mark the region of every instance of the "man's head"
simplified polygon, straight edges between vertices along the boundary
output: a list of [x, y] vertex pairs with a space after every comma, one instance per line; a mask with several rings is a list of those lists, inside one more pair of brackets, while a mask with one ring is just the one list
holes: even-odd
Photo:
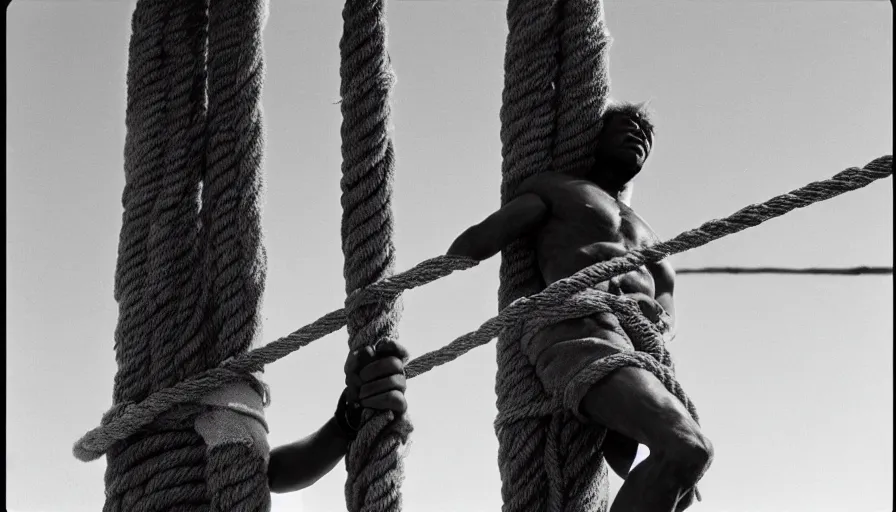
[[639, 104], [621, 103], [610, 104], [603, 117], [603, 125], [596, 142], [596, 171], [600, 176], [600, 181], [609, 188], [620, 189], [640, 172], [648, 157], [653, 146], [654, 128], [651, 116], [644, 103]]

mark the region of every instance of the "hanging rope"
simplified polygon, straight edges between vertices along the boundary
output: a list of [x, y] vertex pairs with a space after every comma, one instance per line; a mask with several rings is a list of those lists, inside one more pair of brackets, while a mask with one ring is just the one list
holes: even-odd
[[[892, 176], [892, 155], [887, 155], [872, 161], [863, 168], [848, 168], [828, 180], [811, 183], [799, 189], [744, 208], [726, 218], [711, 221], [662, 243], [595, 264], [549, 286], [535, 295], [518, 299], [476, 330], [460, 336], [446, 346], [419, 356], [407, 365], [406, 374], [412, 378], [453, 360], [479, 346], [486, 344], [504, 330], [515, 326], [517, 322], [538, 314], [540, 308], [562, 304], [572, 296], [611, 278], [639, 267], [700, 246], [817, 202], [835, 197], [845, 192], [861, 188], [876, 180]], [[221, 386], [238, 381], [314, 341], [337, 331], [346, 325], [345, 309], [338, 309], [282, 338], [223, 362], [220, 366], [187, 378], [168, 388], [157, 391], [143, 400], [116, 404], [103, 418], [101, 425], [84, 435], [75, 445], [73, 450], [74, 456], [83, 461], [95, 460], [107, 452], [113, 444], [129, 437], [167, 411], [180, 404], [191, 404]], [[404, 291], [419, 287], [447, 276], [456, 271], [475, 267], [477, 262], [457, 257], [441, 256], [423, 262], [410, 269], [353, 293], [348, 300], [360, 304], [392, 301]], [[632, 306], [623, 297], [608, 296], [605, 303], [625, 310]]]
[[676, 269], [676, 274], [682, 275], [691, 274], [777, 274], [822, 275], [847, 275], [851, 276], [862, 275], [893, 275], [893, 267], [878, 267], [860, 266], [848, 268], [825, 268], [821, 267], [801, 268], [767, 267], [705, 267]]
[[[119, 367], [115, 377], [112, 417], [132, 403], [142, 401], [247, 350], [258, 328], [257, 312], [264, 281], [264, 254], [261, 246], [258, 208], [262, 140], [259, 104], [262, 76], [260, 32], [264, 21], [265, 3], [256, 0], [164, 1], [139, 0], [133, 15], [128, 68], [124, 207], [115, 290], [120, 315], [116, 332], [116, 357]], [[106, 475], [106, 511], [157, 510], [264, 510], [270, 507], [264, 457], [257, 447], [233, 442], [210, 447], [193, 426], [204, 410], [195, 406], [167, 410], [109, 447]]]
[[[347, 0], [342, 13], [344, 24], [340, 47], [341, 52], [342, 166], [342, 246], [345, 259], [344, 272], [347, 295], [392, 275], [394, 267], [393, 218], [391, 207], [394, 151], [390, 133], [390, 97], [394, 76], [387, 51], [385, 0]], [[345, 493], [348, 510], [352, 512], [397, 512], [401, 510], [400, 485], [403, 479], [403, 459], [412, 427], [407, 415], [396, 416], [389, 410], [373, 414], [365, 410], [364, 421], [345, 459], [347, 474]], [[396, 296], [393, 300], [363, 304], [346, 301], [346, 316], [350, 350], [357, 350], [387, 340], [397, 340], [400, 306]]]
[[[517, 186], [534, 173], [588, 166], [592, 163], [592, 146], [601, 127], [600, 119], [606, 107], [609, 90], [608, 58], [611, 39], [603, 17], [603, 2], [592, 0], [509, 0], [507, 11], [508, 35], [506, 45], [503, 105], [501, 110], [502, 170], [501, 205], [513, 200]], [[520, 332], [506, 329], [499, 338], [497, 351], [498, 369], [495, 386], [499, 413], [495, 423], [505, 512], [583, 510], [606, 510], [608, 498], [607, 470], [600, 449], [605, 431], [584, 426], [568, 412], [536, 410], [526, 416], [515, 413], [530, 404], [543, 404], [551, 401], [535, 374], [534, 367], [520, 349]], [[539, 291], [542, 286], [532, 240], [520, 240], [503, 250], [500, 274], [499, 309], [504, 310], [512, 301]]]

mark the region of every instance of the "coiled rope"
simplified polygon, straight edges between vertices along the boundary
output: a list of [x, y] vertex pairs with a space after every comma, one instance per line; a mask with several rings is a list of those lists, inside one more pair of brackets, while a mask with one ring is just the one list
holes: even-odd
[[[863, 168], [849, 168], [824, 181], [816, 182], [761, 203], [748, 206], [723, 219], [713, 220], [664, 242], [590, 266], [565, 279], [553, 283], [537, 294], [518, 299], [476, 329], [457, 338], [442, 348], [424, 354], [411, 361], [406, 368], [407, 376], [412, 378], [453, 360], [479, 346], [486, 344], [505, 329], [514, 327], [519, 321], [538, 314], [540, 308], [553, 305], [562, 305], [568, 298], [601, 282], [644, 265], [698, 247], [792, 211], [866, 186], [874, 181], [892, 176], [892, 155], [878, 157]], [[346, 325], [345, 309], [331, 312], [286, 336], [258, 348], [224, 361], [220, 366], [186, 378], [170, 387], [156, 391], [141, 401], [122, 402], [113, 407], [104, 417], [100, 426], [91, 430], [76, 443], [73, 450], [74, 456], [83, 461], [95, 460], [107, 452], [113, 444], [129, 437], [165, 412], [180, 404], [194, 403], [209, 392], [240, 379], [320, 338], [337, 331]], [[476, 266], [477, 262], [458, 257], [440, 256], [422, 262], [414, 267], [351, 294], [348, 300], [363, 304], [392, 301], [406, 291], [433, 282], [459, 270], [465, 270]], [[631, 306], [626, 299], [610, 296], [605, 301], [611, 305]]]

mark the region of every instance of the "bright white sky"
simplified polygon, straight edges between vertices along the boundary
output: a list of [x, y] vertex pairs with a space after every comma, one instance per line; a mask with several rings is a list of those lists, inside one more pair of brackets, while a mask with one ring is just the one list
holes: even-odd
[[[133, 2], [16, 1], [7, 16], [7, 507], [26, 512], [98, 510], [102, 506], [104, 460], [84, 465], [71, 457], [71, 443], [96, 424], [110, 404], [115, 367], [112, 338], [117, 312], [112, 290], [121, 208], [126, 55]], [[607, 2], [607, 18], [615, 40], [611, 58], [614, 96], [632, 100], [651, 99], [660, 119], [655, 152], [636, 188], [634, 206], [663, 238], [892, 151], [892, 12], [887, 2]], [[893, 282], [891, 277], [768, 277], [682, 276], [677, 287], [681, 332], [673, 347], [681, 382], [697, 404], [718, 456], [701, 486], [706, 501], [692, 508], [698, 512], [892, 511], [893, 392]], [[390, 3], [391, 51], [398, 78], [394, 105], [398, 162], [395, 202], [400, 270], [443, 252], [457, 233], [497, 208], [500, 177], [499, 116], [505, 24], [503, 1], [394, 1]], [[268, 72], [264, 99], [268, 134], [265, 232], [270, 264], [264, 310], [264, 342], [288, 333], [343, 304], [342, 255], [340, 250], [338, 60], [341, 1], [291, 2], [274, 2], [265, 35]], [[495, 356], [493, 343], [411, 382], [408, 394], [415, 430], [404, 489], [407, 511], [500, 510], [500, 487], [493, 430]], [[672, 259], [675, 265], [890, 265], [893, 257], [893, 181], [889, 179]], [[309, 434], [329, 417], [340, 391], [346, 343], [343, 331], [269, 367], [271, 443], [277, 445]], [[415, 355], [441, 346], [496, 313], [497, 259], [407, 295], [400, 338]], [[275, 501], [274, 510], [334, 511], [343, 508], [342, 465], [311, 489]]]

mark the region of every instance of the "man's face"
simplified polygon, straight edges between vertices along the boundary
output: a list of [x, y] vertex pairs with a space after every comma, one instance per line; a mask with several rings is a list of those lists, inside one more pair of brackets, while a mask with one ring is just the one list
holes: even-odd
[[649, 155], [652, 147], [652, 134], [646, 132], [636, 120], [627, 114], [615, 114], [606, 119], [604, 126], [598, 138], [598, 152], [610, 157], [626, 166], [628, 170], [633, 172], [632, 177], [640, 171]]

